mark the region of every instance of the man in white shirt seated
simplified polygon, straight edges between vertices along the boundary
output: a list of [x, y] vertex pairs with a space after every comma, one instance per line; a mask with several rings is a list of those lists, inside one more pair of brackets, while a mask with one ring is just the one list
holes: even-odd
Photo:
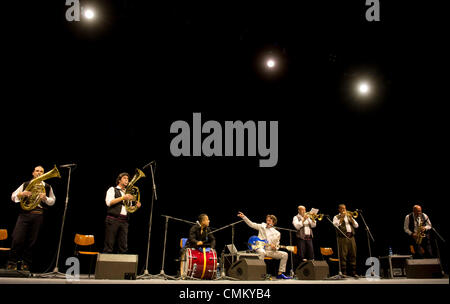
[[277, 218], [273, 215], [267, 215], [266, 219], [266, 223], [257, 224], [250, 221], [242, 212], [238, 212], [238, 216], [244, 220], [248, 226], [258, 231], [258, 238], [268, 241], [268, 246], [265, 248], [259, 248], [255, 251], [260, 255], [260, 259], [264, 259], [265, 256], [280, 260], [280, 263], [278, 272], [277, 279], [293, 279], [283, 274], [286, 270], [286, 266], [288, 258], [288, 253], [281, 251], [276, 250], [280, 244], [280, 232], [275, 229], [274, 226], [277, 222]]

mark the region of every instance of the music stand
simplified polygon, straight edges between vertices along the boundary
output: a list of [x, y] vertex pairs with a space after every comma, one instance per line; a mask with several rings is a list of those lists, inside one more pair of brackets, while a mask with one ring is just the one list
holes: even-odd
[[66, 274], [64, 273], [59, 272], [58, 266], [61, 250], [61, 246], [65, 221], [68, 204], [69, 198], [69, 190], [70, 186], [71, 176], [72, 167], [76, 167], [76, 165], [67, 165], [65, 166], [69, 169], [67, 186], [66, 193], [65, 205], [64, 210], [60, 234], [58, 246], [57, 255], [55, 266], [53, 271], [51, 272], [42, 274], [37, 277], [44, 278], [66, 278]]
[[[295, 274], [293, 263], [293, 252], [291, 251], [289, 251], [290, 256], [290, 260], [291, 268], [290, 275], [293, 279]], [[296, 232], [296, 230], [288, 229], [289, 228], [274, 227], [274, 228], [282, 230], [289, 231], [290, 241], [290, 246], [293, 246], [292, 241], [292, 232]], [[300, 250], [300, 248], [297, 248], [297, 250]]]
[[329, 278], [326, 279], [331, 280], [342, 280], [348, 278], [350, 277], [342, 274], [341, 265], [340, 248], [338, 238], [338, 231], [345, 237], [348, 239], [349, 239], [339, 228], [334, 225], [332, 221], [328, 215], [326, 215], [327, 220], [330, 222], [335, 229], [336, 233], [336, 238], [338, 257], [339, 271], [338, 275], [333, 276]]

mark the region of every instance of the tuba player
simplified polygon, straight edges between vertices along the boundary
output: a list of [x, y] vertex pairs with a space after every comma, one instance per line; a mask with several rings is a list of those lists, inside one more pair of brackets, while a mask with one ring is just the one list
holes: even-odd
[[[33, 253], [44, 218], [44, 212], [49, 206], [53, 206], [56, 199], [51, 186], [43, 181], [39, 183], [46, 191], [39, 194], [40, 201], [36, 208], [29, 210], [21, 210], [16, 223], [12, 236], [12, 243], [7, 268], [9, 270], [22, 270], [27, 271], [31, 268], [33, 257]], [[18, 203], [25, 198], [31, 197], [33, 193], [31, 191], [25, 190], [31, 181], [26, 181], [17, 190], [12, 193], [11, 199], [13, 202]], [[41, 165], [34, 168], [32, 173], [33, 179], [42, 176], [44, 173], [44, 169]]]
[[[124, 193], [129, 182], [129, 174], [125, 172], [119, 174], [116, 180], [116, 187], [110, 187], [106, 194], [107, 215], [105, 221], [105, 230], [104, 253], [113, 253], [116, 242], [117, 240], [118, 253], [122, 254], [128, 252], [128, 242], [127, 238], [128, 236], [129, 216], [130, 216], [122, 202], [124, 201], [133, 199], [133, 195]], [[141, 205], [140, 202], [137, 202], [136, 207], [140, 209]]]

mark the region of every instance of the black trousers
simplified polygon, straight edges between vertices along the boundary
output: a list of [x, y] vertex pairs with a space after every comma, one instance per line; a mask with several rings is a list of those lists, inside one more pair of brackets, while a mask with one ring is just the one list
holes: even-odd
[[430, 238], [428, 235], [427, 237], [423, 238], [422, 241], [421, 245], [417, 245], [415, 239], [412, 239], [412, 243], [411, 243], [414, 249], [414, 251], [413, 258], [417, 259], [430, 258], [434, 257], [433, 254]]
[[12, 236], [12, 242], [9, 259], [9, 263], [17, 263], [18, 261], [22, 261], [29, 266], [31, 266], [33, 258], [33, 251], [35, 248], [42, 225], [43, 224], [44, 216], [42, 213], [38, 214], [30, 213], [21, 213], [18, 217], [16, 223]]
[[105, 220], [105, 235], [104, 248], [103, 253], [114, 253], [114, 247], [117, 241], [117, 253], [122, 254], [126, 253], [128, 250], [128, 243], [127, 239], [128, 233], [128, 227], [129, 225], [127, 220], [120, 220], [115, 218], [107, 217]]
[[355, 240], [354, 236], [349, 237], [349, 239], [339, 236], [338, 239], [339, 248], [340, 254], [341, 270], [343, 274], [354, 275], [356, 274], [356, 263], [357, 249]]
[[314, 259], [314, 252], [313, 241], [312, 239], [306, 240], [302, 240], [304, 239], [297, 238], [297, 247], [298, 251], [297, 253], [299, 260], [301, 263], [303, 259], [312, 260]]

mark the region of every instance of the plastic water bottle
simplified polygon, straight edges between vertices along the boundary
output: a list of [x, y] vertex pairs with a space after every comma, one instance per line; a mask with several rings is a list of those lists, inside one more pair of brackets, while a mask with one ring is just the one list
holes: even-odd
[[393, 254], [392, 248], [393, 247], [389, 246], [389, 256], [392, 256]]

